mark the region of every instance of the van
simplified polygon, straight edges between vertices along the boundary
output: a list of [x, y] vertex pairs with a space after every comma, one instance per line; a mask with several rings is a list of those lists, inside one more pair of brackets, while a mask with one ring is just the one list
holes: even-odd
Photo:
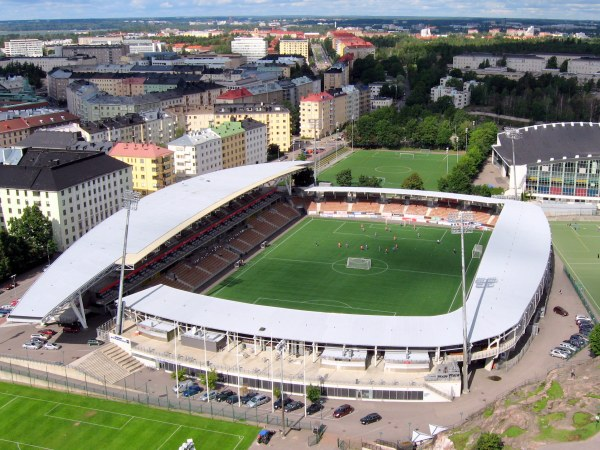
[[270, 401], [269, 397], [263, 394], [258, 394], [249, 401], [246, 405], [250, 408], [254, 408], [264, 404]]
[[195, 383], [191, 380], [185, 380], [181, 382], [180, 382], [172, 388], [175, 393], [182, 393], [187, 389], [193, 385]]

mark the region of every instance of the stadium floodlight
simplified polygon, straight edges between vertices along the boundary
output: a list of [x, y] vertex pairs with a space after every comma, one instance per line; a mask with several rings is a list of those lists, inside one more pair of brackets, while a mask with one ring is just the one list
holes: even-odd
[[130, 210], [137, 210], [137, 206], [141, 195], [136, 192], [127, 190], [123, 194], [122, 198], [123, 206], [127, 210], [126, 215], [126, 221], [124, 233], [124, 239], [122, 256], [120, 273], [119, 290], [117, 305], [116, 332], [117, 335], [121, 335], [123, 326], [123, 298], [124, 276], [127, 248], [128, 228], [129, 226]]
[[505, 127], [505, 133], [506, 137], [511, 140], [512, 146], [512, 163], [513, 167], [512, 170], [514, 190], [514, 194], [515, 200], [518, 200], [517, 185], [516, 165], [515, 152], [515, 140], [518, 140], [522, 138], [522, 135], [519, 129], [510, 127]]
[[461, 238], [461, 264], [462, 286], [462, 308], [463, 330], [463, 393], [469, 393], [468, 380], [468, 346], [467, 325], [466, 302], [466, 277], [465, 262], [464, 239], [464, 234], [472, 233], [474, 228], [473, 217], [473, 212], [460, 211], [456, 213], [452, 213], [448, 215], [448, 220], [451, 224], [451, 230], [452, 234], [460, 234]]
[[318, 118], [314, 118], [308, 120], [311, 125], [314, 132], [313, 148], [314, 178], [314, 182], [315, 188], [317, 185], [317, 180], [318, 176], [317, 169], [318, 169], [317, 162], [317, 143], [317, 128], [322, 119]]
[[493, 287], [497, 281], [497, 278], [493, 277], [489, 277], [485, 278], [477, 278], [475, 281], [475, 286], [478, 288], [482, 288]]
[[281, 404], [280, 406], [282, 414], [282, 438], [285, 438], [285, 414], [284, 391], [284, 386], [283, 365], [283, 361], [287, 343], [286, 340], [281, 340], [277, 345], [275, 349], [278, 352], [281, 365], [281, 391], [280, 396]]

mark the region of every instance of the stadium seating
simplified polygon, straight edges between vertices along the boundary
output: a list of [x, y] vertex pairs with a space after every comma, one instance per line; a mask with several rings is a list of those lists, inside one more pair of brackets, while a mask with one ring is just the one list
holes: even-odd
[[348, 211], [348, 203], [344, 200], [339, 200], [329, 199], [324, 202], [321, 202], [320, 212]]

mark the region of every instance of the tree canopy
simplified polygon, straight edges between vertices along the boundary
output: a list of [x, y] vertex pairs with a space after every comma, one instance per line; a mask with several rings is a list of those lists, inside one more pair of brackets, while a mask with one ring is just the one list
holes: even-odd
[[401, 185], [402, 189], [419, 190], [423, 190], [425, 189], [423, 180], [417, 172], [412, 172], [408, 177], [404, 179]]

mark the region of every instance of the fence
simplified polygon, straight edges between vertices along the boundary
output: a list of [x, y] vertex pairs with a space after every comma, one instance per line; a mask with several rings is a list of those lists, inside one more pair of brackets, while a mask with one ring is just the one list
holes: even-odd
[[[28, 367], [16, 366], [10, 362], [0, 361], [0, 372], [4, 372], [3, 381], [15, 384], [29, 384], [36, 387], [59, 390], [90, 396], [103, 397], [108, 400], [121, 401], [185, 412], [210, 416], [212, 418], [252, 423], [259, 426], [280, 427], [282, 423], [281, 412], [272, 413], [253, 408], [240, 407], [219, 402], [212, 401], [207, 403], [188, 397], [178, 397], [165, 386], [165, 394], [149, 393], [147, 383], [144, 391], [128, 388], [126, 381], [124, 387], [107, 384], [97, 384], [96, 380], [89, 379], [84, 374], [84, 379], [75, 379], [52, 372], [33, 369]], [[312, 430], [312, 422], [307, 418], [285, 417], [286, 428]]]
[[588, 313], [591, 318], [596, 319], [599, 315], [595, 304], [591, 301], [589, 299], [585, 291], [585, 287], [578, 278], [576, 274], [571, 273], [571, 272], [565, 263], [564, 267], [564, 271], [582, 302]]

